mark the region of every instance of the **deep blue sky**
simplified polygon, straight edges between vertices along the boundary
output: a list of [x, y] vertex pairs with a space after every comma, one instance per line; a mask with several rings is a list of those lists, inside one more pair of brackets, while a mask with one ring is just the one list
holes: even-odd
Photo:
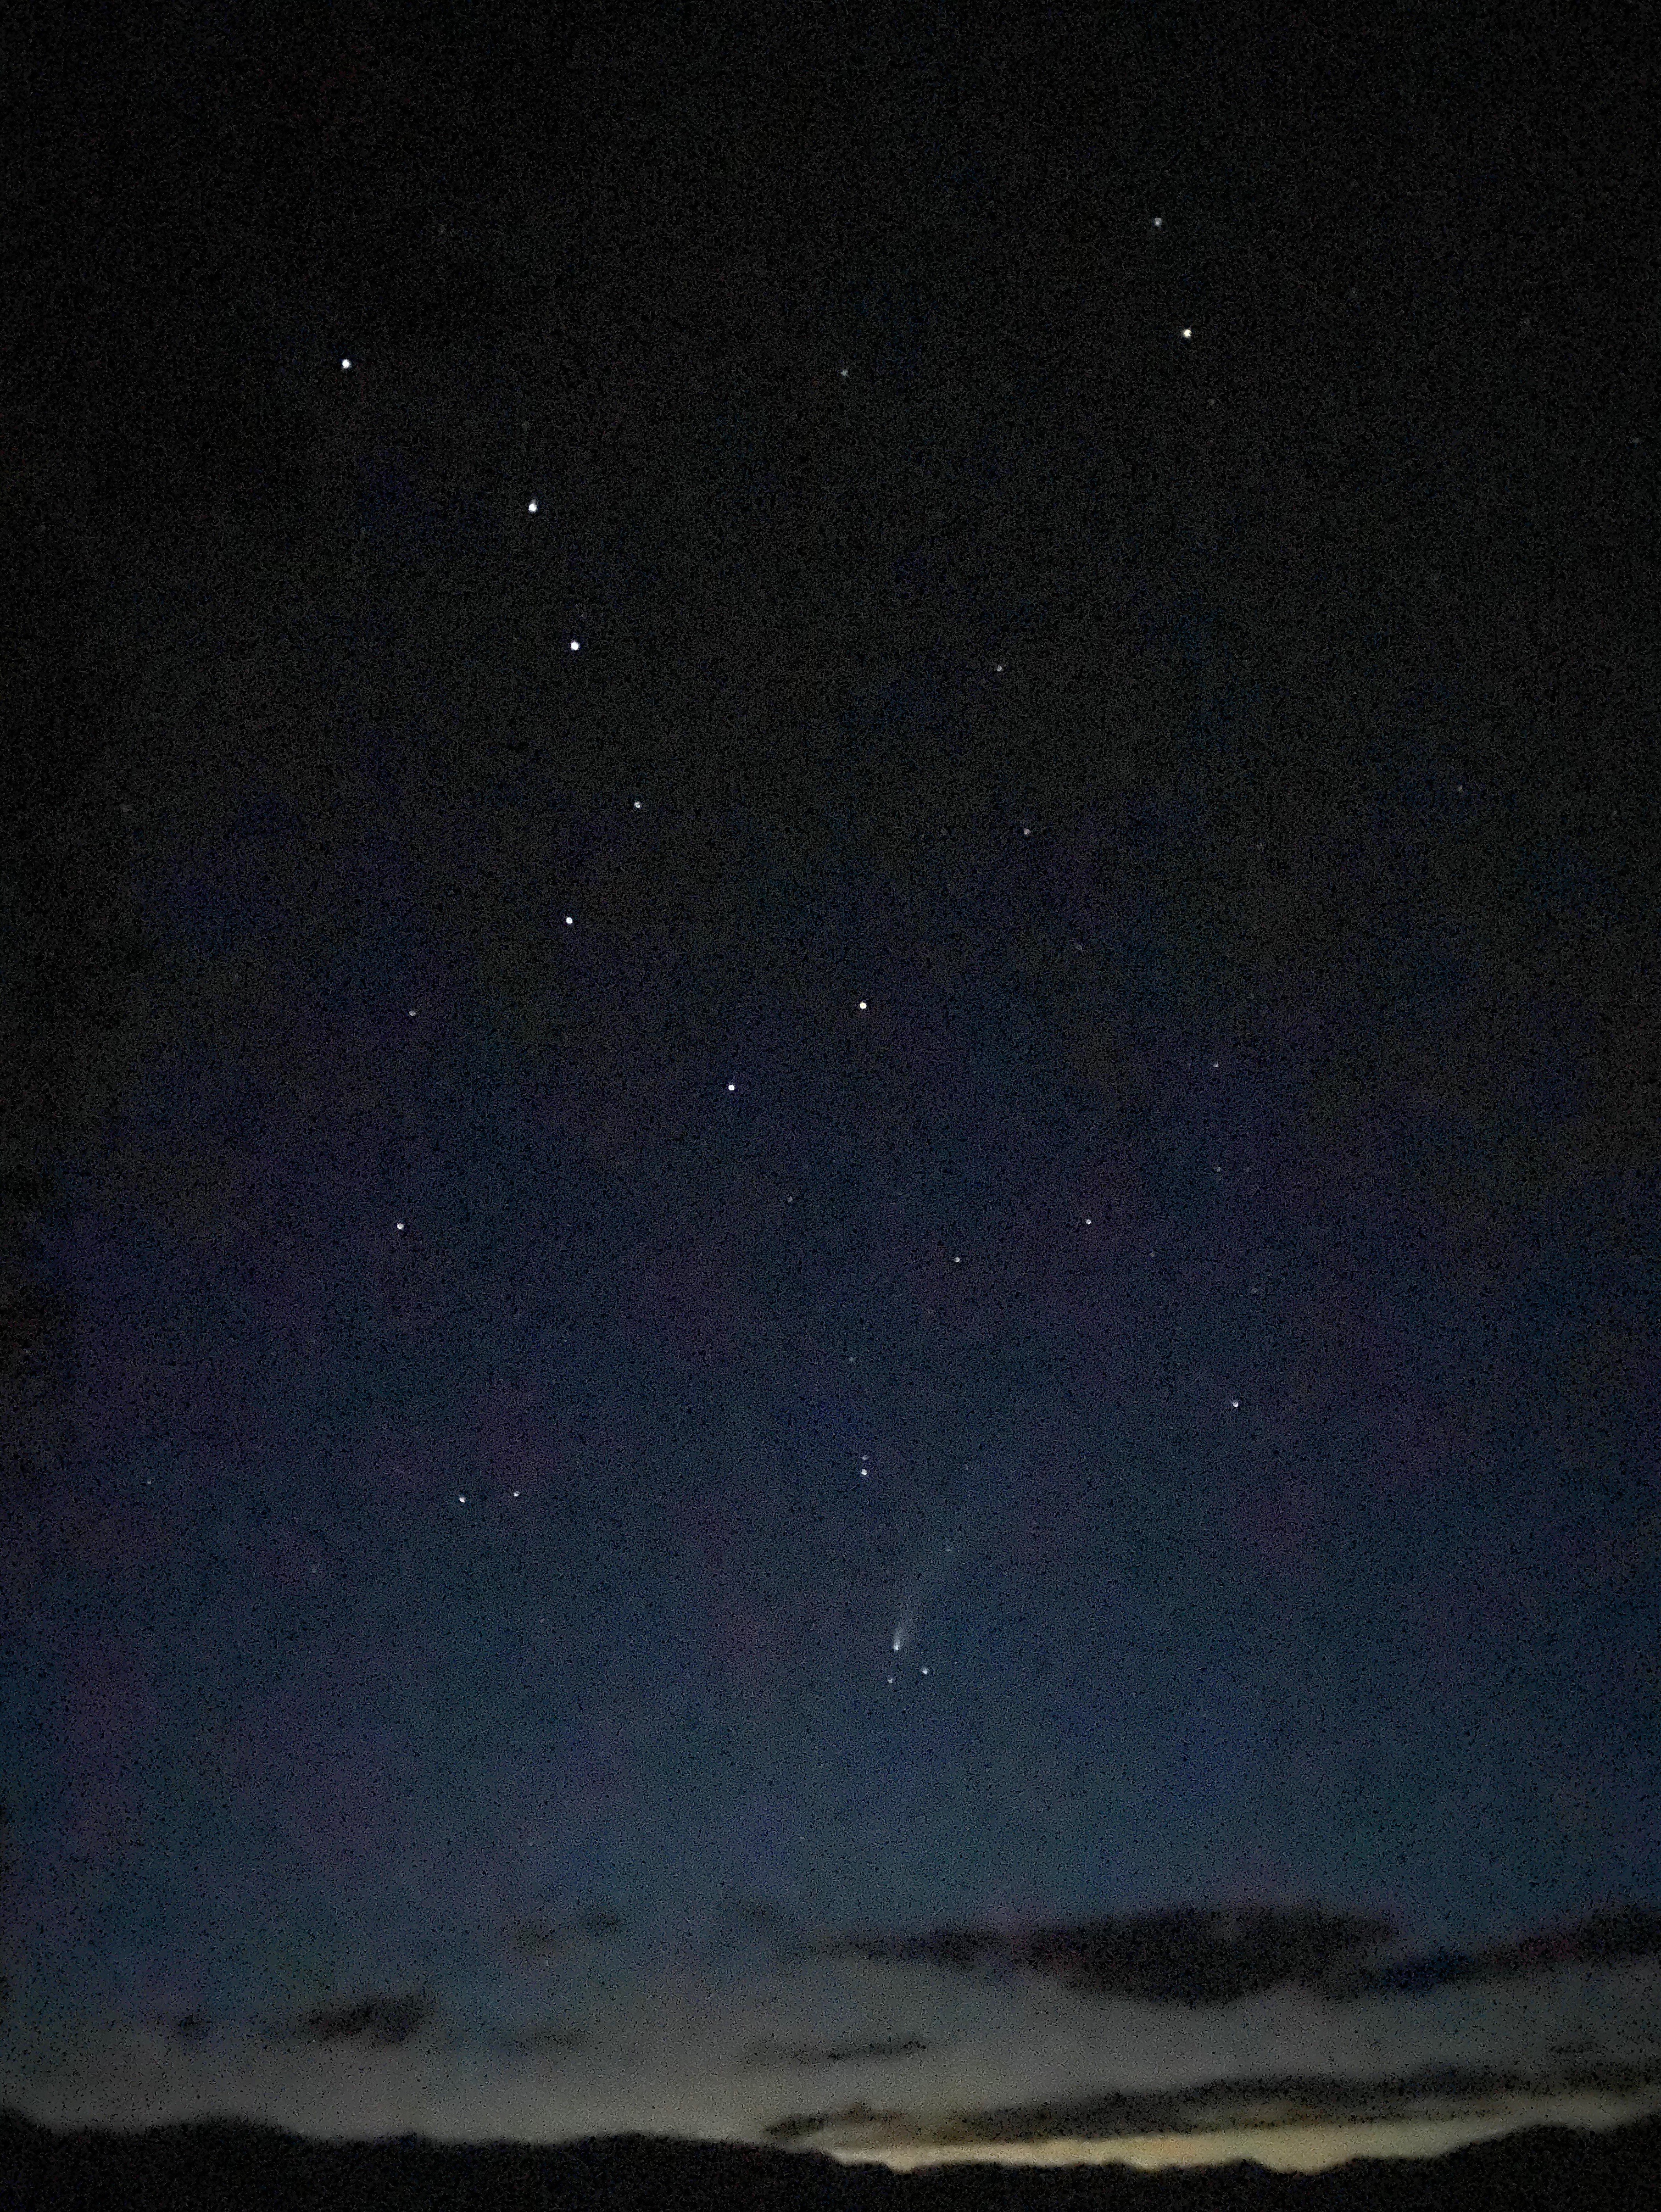
[[1658, 1891], [1654, 1010], [1640, 996], [1652, 935], [1635, 744], [1652, 614], [1638, 555], [1653, 471], [1636, 342], [1611, 299], [1623, 188], [1618, 55], [1561, 55], [1578, 100], [1501, 52], [1322, 52], [1239, 29], [1220, 80], [1195, 23], [1153, 12], [1110, 37], [1068, 25], [867, 55], [826, 21], [807, 56], [559, 39], [483, 57], [380, 33], [246, 80], [247, 132], [213, 127], [212, 62], [180, 71], [175, 112], [108, 80], [57, 109], [40, 290], [85, 342], [37, 408], [21, 493], [53, 568], [32, 669], [66, 699], [28, 836], [75, 974], [123, 927], [140, 947], [111, 1027], [54, 984], [65, 1094], [8, 1143], [51, 1187], [8, 1267], [72, 1316], [15, 1497], [3, 1698], [13, 1983], [45, 2010], [275, 2017], [319, 1989], [425, 1982], [490, 2011], [503, 1926], [611, 1911], [671, 1940], [757, 1903], [834, 1928], [1082, 1917], [1215, 1899], [1381, 1911], [1414, 1940], [1478, 1942]]

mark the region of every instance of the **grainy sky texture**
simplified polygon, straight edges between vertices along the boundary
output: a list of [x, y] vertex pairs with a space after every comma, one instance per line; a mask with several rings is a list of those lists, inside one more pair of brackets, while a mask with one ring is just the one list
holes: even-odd
[[[1468, 1952], [1661, 1899], [1654, 893], [1644, 751], [1655, 702], [1653, 378], [1635, 241], [1643, 72], [1599, 32], [1443, 18], [1377, 40], [1342, 25], [1153, 7], [888, 30], [794, 8], [753, 37], [581, 10], [480, 40], [371, 15], [279, 50], [207, 9], [149, 53], [43, 56], [23, 207], [24, 321], [8, 478], [30, 764], [6, 859], [8, 1447], [0, 1711], [8, 1820], [0, 2095], [27, 2105], [67, 2049], [98, 2094], [122, 2037], [259, 2111], [303, 2109], [212, 2054], [447, 2036], [424, 2111], [495, 2112], [491, 2052], [539, 2053], [514, 2128], [557, 2134], [582, 2112], [610, 2022], [683, 2002], [727, 2039], [650, 2124], [754, 2130], [792, 2107], [697, 2099], [767, 2041], [777, 1942], [1058, 1928], [1186, 1906], [1369, 1916], [1411, 1952]], [[1107, 2060], [1062, 2060], [951, 1965], [901, 1999], [807, 1986], [794, 2039], [914, 2037], [948, 2104], [1111, 2087]]]

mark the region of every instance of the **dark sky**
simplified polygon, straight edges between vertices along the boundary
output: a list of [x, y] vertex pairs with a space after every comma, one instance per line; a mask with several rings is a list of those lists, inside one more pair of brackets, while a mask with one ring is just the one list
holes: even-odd
[[618, 1926], [624, 1994], [714, 1971], [736, 1928], [1022, 1927], [1216, 1903], [1381, 1915], [1408, 1943], [1478, 1945], [1661, 1893], [1655, 1621], [1661, 1593], [1652, 733], [1656, 690], [1653, 305], [1638, 194], [1652, 97], [1634, 56], [1587, 24], [1438, 13], [1384, 35], [1285, 11], [1041, 9], [887, 30], [794, 6], [756, 36], [591, 9], [480, 35], [372, 9], [273, 44], [206, 7], [153, 40], [35, 57], [5, 469], [25, 771], [7, 841], [5, 1796], [9, 2065], [74, 2021], [280, 2022], [326, 2000], [418, 1986], [475, 2023], [531, 2017], [513, 1930]]

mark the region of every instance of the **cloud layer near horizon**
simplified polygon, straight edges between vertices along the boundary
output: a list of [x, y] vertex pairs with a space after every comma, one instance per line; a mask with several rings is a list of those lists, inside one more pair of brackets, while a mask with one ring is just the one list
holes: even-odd
[[650, 1977], [635, 1959], [608, 1990], [595, 1958], [628, 1942], [620, 1925], [592, 1921], [545, 1945], [542, 2016], [515, 2027], [465, 2015], [420, 1991], [366, 1996], [277, 2022], [48, 2021], [39, 2007], [18, 2006], [0, 2051], [0, 2102], [48, 2125], [131, 2128], [201, 2118], [239, 2118], [322, 2136], [557, 2142], [625, 2131], [779, 2143], [907, 2163], [939, 2155], [1050, 2158], [1093, 2144], [1136, 2162], [1187, 2162], [1248, 2132], [1295, 2163], [1325, 2163], [1339, 2141], [1426, 2148], [1556, 2115], [1599, 2124], [1661, 2105], [1661, 1951], [1528, 1966], [1526, 1946], [1478, 1961], [1402, 1961], [1353, 1976], [1347, 1995], [1293, 1978], [1232, 1999], [1196, 2003], [1105, 1995], [1006, 1955], [872, 1957], [873, 1941], [779, 1959], [685, 1954]]

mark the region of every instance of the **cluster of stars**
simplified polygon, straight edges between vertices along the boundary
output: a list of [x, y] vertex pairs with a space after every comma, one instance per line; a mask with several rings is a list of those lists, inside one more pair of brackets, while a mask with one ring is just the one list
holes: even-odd
[[[526, 499], [526, 512], [532, 517], [539, 515], [542, 501], [536, 495]], [[343, 356], [339, 362], [342, 373], [350, 373], [356, 365], [351, 356]], [[870, 1012], [870, 1000], [862, 997], [856, 1001], [856, 1011], [862, 1017]], [[581, 640], [574, 636], [569, 640], [569, 651], [575, 654], [581, 649]], [[862, 1460], [859, 1469], [861, 1481], [869, 1480], [869, 1463]], [[1164, 228], [1164, 216], [1156, 214], [1152, 219], [1152, 229], [1158, 231]], [[846, 381], [851, 374], [848, 365], [838, 365], [838, 378]], [[739, 1086], [731, 1079], [725, 1085], [727, 1095], [736, 1095]], [[394, 1226], [400, 1236], [406, 1231], [406, 1220], [399, 1218]], [[566, 927], [575, 927], [575, 915], [567, 914], [563, 918]], [[1185, 341], [1193, 338], [1192, 325], [1182, 328], [1181, 336]], [[963, 1266], [963, 1255], [953, 1251], [952, 1257], [953, 1267]], [[1005, 664], [999, 660], [994, 664], [995, 673], [1004, 674]], [[1022, 836], [1028, 839], [1033, 835], [1030, 825], [1022, 825]], [[633, 811], [642, 811], [642, 801], [638, 797], [632, 800]], [[1083, 1226], [1093, 1228], [1094, 1216], [1084, 1216]], [[467, 1493], [458, 1492], [458, 1503], [465, 1505], [468, 1501]], [[893, 1647], [897, 1654], [903, 1640], [897, 1632]], [[407, 1010], [411, 1019], [416, 1018], [416, 1008]], [[919, 1670], [926, 1676], [930, 1669], [925, 1665]], [[891, 1672], [887, 1678], [891, 1685], [897, 1678]], [[1230, 1401], [1238, 1410], [1238, 1399]], [[854, 1354], [849, 1354], [849, 1364], [854, 1364]]]

